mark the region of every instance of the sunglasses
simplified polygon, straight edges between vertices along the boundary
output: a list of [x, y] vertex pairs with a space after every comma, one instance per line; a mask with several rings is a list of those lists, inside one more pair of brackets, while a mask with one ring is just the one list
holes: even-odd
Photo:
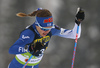
[[41, 29], [41, 30], [45, 31], [52, 30], [50, 29], [54, 28], [54, 23], [53, 26], [50, 28], [45, 28], [39, 25], [39, 23], [37, 23], [37, 27], [38, 25]]

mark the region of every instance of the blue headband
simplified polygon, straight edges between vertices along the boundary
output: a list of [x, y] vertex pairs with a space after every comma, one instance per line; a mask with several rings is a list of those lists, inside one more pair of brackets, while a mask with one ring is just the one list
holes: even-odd
[[40, 26], [44, 27], [48, 27], [53, 26], [53, 20], [52, 16], [50, 17], [36, 17], [35, 25], [36, 24], [37, 26], [37, 22]]

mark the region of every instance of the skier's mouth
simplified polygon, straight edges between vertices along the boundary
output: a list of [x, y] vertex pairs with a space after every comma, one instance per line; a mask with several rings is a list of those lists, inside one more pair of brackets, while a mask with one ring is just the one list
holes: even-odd
[[48, 35], [46, 34], [48, 33], [43, 33], [44, 36]]

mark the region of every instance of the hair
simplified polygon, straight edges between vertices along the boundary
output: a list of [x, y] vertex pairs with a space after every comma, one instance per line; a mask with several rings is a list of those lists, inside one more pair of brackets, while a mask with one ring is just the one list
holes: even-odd
[[51, 12], [49, 10], [45, 9], [40, 9], [42, 10], [38, 10], [31, 12], [33, 13], [28, 14], [22, 13], [17, 13], [16, 15], [20, 17], [24, 17], [28, 16], [31, 17], [35, 16], [40, 17], [48, 17], [52, 16]]

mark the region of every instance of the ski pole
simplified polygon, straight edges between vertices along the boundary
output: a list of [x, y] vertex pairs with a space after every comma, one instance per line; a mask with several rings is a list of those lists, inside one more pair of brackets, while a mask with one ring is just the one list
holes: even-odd
[[[75, 41], [73, 54], [72, 63], [71, 68], [75, 67], [74, 66], [74, 63], [76, 51], [77, 44], [78, 34], [79, 30], [79, 26], [78, 24], [77, 28]], [[78, 9], [77, 7], [77, 12], [75, 13], [77, 13], [81, 10], [80, 6]], [[79, 24], [81, 20], [79, 18], [78, 20]]]
[[77, 43], [78, 36], [79, 26], [77, 26], [77, 31], [76, 35], [74, 48], [73, 55], [71, 68], [75, 67], [74, 66], [75, 55], [76, 51]]

